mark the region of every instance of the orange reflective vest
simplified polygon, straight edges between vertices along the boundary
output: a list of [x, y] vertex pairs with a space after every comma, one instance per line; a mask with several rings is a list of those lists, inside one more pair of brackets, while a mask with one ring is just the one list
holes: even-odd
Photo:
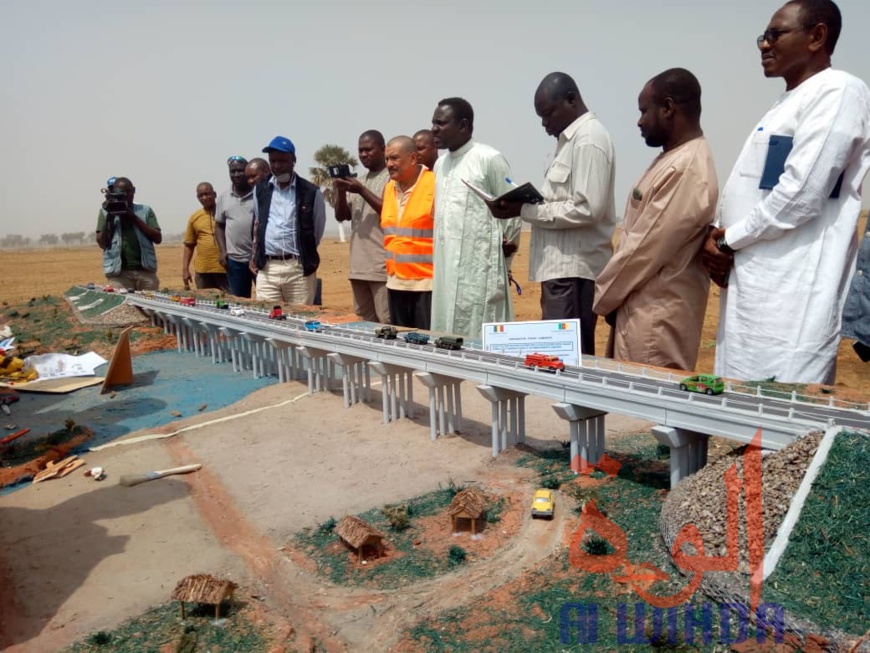
[[384, 245], [387, 252], [386, 267], [388, 275], [411, 280], [433, 278], [433, 244], [434, 224], [432, 216], [435, 187], [435, 174], [426, 168], [419, 177], [400, 218], [395, 182], [390, 180], [385, 187], [383, 204], [381, 214], [381, 226], [384, 233]]

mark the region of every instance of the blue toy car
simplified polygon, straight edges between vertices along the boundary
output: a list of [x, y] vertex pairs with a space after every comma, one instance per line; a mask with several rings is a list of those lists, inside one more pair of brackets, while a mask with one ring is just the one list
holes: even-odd
[[316, 332], [322, 332], [322, 323], [316, 320], [312, 320], [304, 323], [304, 327], [307, 331]]

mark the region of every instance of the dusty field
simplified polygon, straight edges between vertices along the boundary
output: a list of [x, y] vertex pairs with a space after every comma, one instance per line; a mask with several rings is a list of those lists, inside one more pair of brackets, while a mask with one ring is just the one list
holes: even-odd
[[[38, 249], [15, 252], [4, 251], [0, 257], [0, 278], [3, 282], [0, 300], [15, 303], [46, 294], [59, 295], [73, 285], [92, 281], [99, 284], [103, 279], [98, 247], [89, 247], [66, 249]], [[352, 312], [352, 296], [347, 278], [348, 246], [335, 240], [323, 241], [320, 250], [322, 260], [319, 275], [323, 280], [323, 307], [333, 312]], [[514, 295], [514, 305], [517, 319], [529, 320], [540, 318], [540, 285], [528, 282], [528, 233], [524, 233], [522, 243], [514, 264], [514, 274], [522, 286], [522, 296]], [[857, 357], [851, 349], [851, 342], [841, 344], [836, 385], [853, 390], [866, 390], [870, 376], [870, 370]], [[706, 316], [697, 371], [712, 371], [715, 348], [716, 326], [718, 322], [718, 292], [716, 288], [711, 294]], [[181, 267], [183, 245], [171, 244], [157, 247], [161, 283], [164, 287], [182, 288]], [[597, 348], [599, 353], [604, 352], [608, 328], [601, 320], [598, 327]], [[30, 266], [37, 257], [44, 259], [37, 274]]]

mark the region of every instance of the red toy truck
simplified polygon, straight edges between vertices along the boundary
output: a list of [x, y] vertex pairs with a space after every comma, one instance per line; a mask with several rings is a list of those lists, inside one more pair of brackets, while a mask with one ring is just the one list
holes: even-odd
[[565, 365], [558, 356], [537, 353], [527, 354], [525, 360], [525, 366], [532, 369], [541, 369], [553, 372], [565, 370]]

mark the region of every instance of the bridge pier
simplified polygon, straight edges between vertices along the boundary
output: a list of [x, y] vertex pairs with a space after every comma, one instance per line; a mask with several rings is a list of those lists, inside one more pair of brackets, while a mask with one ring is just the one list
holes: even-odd
[[329, 351], [308, 346], [299, 346], [298, 351], [301, 356], [308, 360], [308, 390], [311, 394], [325, 390], [330, 391], [330, 379], [334, 376], [333, 369], [334, 365], [331, 359], [328, 358]]
[[526, 393], [485, 385], [476, 387], [482, 396], [492, 403], [492, 454], [494, 458], [502, 451], [513, 445], [525, 442], [525, 409], [524, 402]]
[[462, 425], [461, 385], [462, 379], [426, 372], [417, 372], [416, 377], [429, 389], [430, 427], [430, 439], [434, 441], [439, 433], [444, 435], [461, 431]]
[[666, 426], [655, 426], [650, 430], [658, 442], [670, 448], [670, 486], [672, 490], [684, 478], [694, 473], [706, 465], [708, 452], [709, 435], [696, 432], [685, 429]]
[[223, 326], [218, 329], [225, 337], [225, 344], [229, 351], [230, 358], [234, 372], [239, 372], [246, 368], [243, 352], [240, 345], [240, 338], [241, 332], [227, 327]]
[[370, 369], [367, 365], [369, 359], [338, 353], [330, 353], [329, 358], [341, 366], [344, 407], [348, 408], [360, 401], [367, 402], [371, 385]]
[[207, 337], [208, 345], [213, 364], [223, 362], [222, 357], [222, 349], [219, 340], [219, 327], [207, 322], [201, 321], [199, 323], [200, 327], [205, 333]]
[[371, 360], [368, 364], [371, 369], [381, 376], [382, 391], [383, 424], [406, 417], [412, 420], [414, 416], [413, 403], [413, 369]]
[[569, 421], [570, 443], [570, 464], [572, 471], [578, 474], [586, 474], [593, 472], [593, 467], [604, 453], [605, 447], [605, 419], [606, 412], [577, 405], [562, 403], [553, 404], [553, 409], [560, 418]]
[[264, 340], [274, 349], [274, 356], [276, 363], [279, 382], [284, 383], [296, 378], [301, 365], [297, 355], [296, 348], [293, 344], [270, 337]]

